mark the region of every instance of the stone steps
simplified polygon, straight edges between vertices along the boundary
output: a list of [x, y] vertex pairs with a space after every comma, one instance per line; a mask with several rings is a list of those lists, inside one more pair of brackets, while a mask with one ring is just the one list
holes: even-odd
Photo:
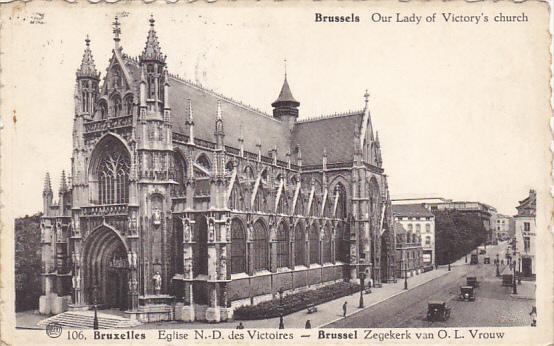
[[[92, 329], [94, 324], [94, 312], [90, 311], [72, 311], [70, 312], [65, 312], [48, 318], [37, 323], [40, 326], [44, 326], [54, 322], [66, 327], [78, 329]], [[131, 320], [126, 318], [113, 315], [98, 313], [98, 325], [99, 329], [128, 328], [134, 327], [141, 324], [140, 322]]]

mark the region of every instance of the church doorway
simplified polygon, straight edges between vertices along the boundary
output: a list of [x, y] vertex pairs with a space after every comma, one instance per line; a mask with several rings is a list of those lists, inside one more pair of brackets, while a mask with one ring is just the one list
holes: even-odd
[[116, 231], [105, 226], [93, 231], [87, 238], [84, 244], [83, 251], [83, 261], [85, 298], [87, 304], [97, 304], [100, 309], [104, 308], [119, 309], [123, 310], [128, 308], [128, 276], [129, 270], [127, 256], [127, 249], [123, 241]]

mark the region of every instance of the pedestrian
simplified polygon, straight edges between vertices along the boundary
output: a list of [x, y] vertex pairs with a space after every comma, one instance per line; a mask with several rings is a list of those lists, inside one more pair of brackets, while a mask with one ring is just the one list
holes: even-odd
[[533, 306], [530, 313], [529, 314], [531, 318], [531, 325], [532, 327], [536, 327], [536, 321], [537, 315], [536, 306]]
[[238, 327], [237, 325], [236, 329], [244, 329], [244, 326], [242, 322], [239, 322]]
[[311, 329], [311, 323], [309, 319], [308, 319], [305, 324], [305, 329]]
[[343, 311], [343, 317], [346, 317], [347, 309], [347, 302], [345, 301], [342, 307]]

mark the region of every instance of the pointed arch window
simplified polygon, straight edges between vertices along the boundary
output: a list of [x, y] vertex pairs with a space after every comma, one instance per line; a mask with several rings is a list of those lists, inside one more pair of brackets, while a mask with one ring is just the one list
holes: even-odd
[[245, 229], [241, 221], [237, 219], [233, 219], [231, 222], [231, 274], [246, 272], [246, 234]]
[[122, 108], [122, 104], [121, 99], [119, 95], [114, 95], [112, 98], [112, 113], [113, 117], [117, 117], [121, 116]]
[[100, 119], [103, 120], [107, 118], [107, 105], [105, 101], [103, 99], [99, 104]]
[[174, 161], [173, 162], [173, 178], [177, 184], [173, 186], [172, 191], [172, 197], [181, 197], [186, 195], [185, 181], [187, 176], [187, 165], [185, 161], [181, 156], [181, 155], [174, 151], [173, 157]]
[[269, 247], [267, 229], [261, 221], [257, 221], [254, 225], [253, 240], [254, 256], [253, 261], [254, 267], [254, 271], [266, 270], [269, 269], [268, 262], [268, 245]]
[[320, 255], [319, 242], [320, 244], [319, 237], [319, 232], [317, 227], [314, 223], [310, 228], [309, 237], [309, 242], [310, 260], [310, 264], [313, 264], [320, 263]]
[[127, 96], [125, 99], [125, 111], [126, 115], [132, 115], [133, 109], [133, 100], [132, 96]]
[[116, 150], [106, 153], [101, 160], [98, 168], [99, 190], [99, 200], [100, 204], [111, 204], [128, 203], [129, 197], [129, 179], [130, 163], [128, 155], [122, 150], [116, 147]]
[[301, 224], [302, 223], [298, 223], [295, 228], [295, 239], [294, 243], [295, 247], [295, 265], [306, 265], [305, 258], [305, 238], [303, 228]]
[[278, 227], [276, 235], [277, 265], [278, 268], [289, 267], [289, 233], [288, 226], [285, 222], [281, 222]]
[[331, 229], [328, 223], [325, 227], [324, 232], [324, 236], [322, 242], [322, 252], [321, 256], [322, 258], [322, 263], [331, 263], [332, 261], [332, 252]]
[[211, 166], [211, 164], [208, 158], [205, 154], [202, 154], [198, 157], [197, 162], [198, 164], [207, 170], [210, 170]]

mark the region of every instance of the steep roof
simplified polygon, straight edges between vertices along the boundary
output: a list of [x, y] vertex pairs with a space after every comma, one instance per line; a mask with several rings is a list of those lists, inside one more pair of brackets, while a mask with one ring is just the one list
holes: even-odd
[[400, 205], [392, 205], [393, 216], [419, 217], [431, 217], [435, 215], [425, 208], [423, 204], [404, 204]]
[[220, 100], [223, 121], [225, 129], [225, 144], [237, 148], [239, 147], [239, 138], [241, 134], [241, 126], [244, 139], [244, 149], [253, 153], [259, 152], [256, 146], [258, 139], [261, 143], [262, 155], [266, 155], [276, 146], [279, 160], [284, 160], [289, 147], [287, 132], [287, 127], [279, 120], [231, 100], [194, 84], [171, 76], [169, 80], [170, 88], [170, 104], [174, 131], [187, 135], [185, 123], [188, 117], [188, 103], [187, 99], [191, 99], [194, 118], [194, 129], [195, 137], [208, 141], [215, 142], [214, 134], [218, 100]]
[[349, 162], [353, 160], [354, 148], [354, 144], [353, 139], [356, 126], [360, 126], [364, 112], [355, 112], [346, 114], [321, 118], [310, 120], [297, 122], [293, 130], [292, 143], [292, 148], [299, 146], [301, 150], [303, 165], [314, 165], [322, 163], [322, 158], [324, 147], [327, 152], [327, 163]]

